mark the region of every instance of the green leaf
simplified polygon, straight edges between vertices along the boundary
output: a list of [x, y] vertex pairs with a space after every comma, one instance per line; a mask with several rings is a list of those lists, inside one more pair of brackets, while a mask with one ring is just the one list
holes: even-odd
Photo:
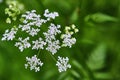
[[76, 78], [80, 78], [80, 74], [76, 71], [75, 70], [71, 70], [72, 75], [76, 77]]
[[[79, 72], [83, 75], [86, 80], [90, 80], [89, 75], [87, 70], [85, 69], [84, 68], [78, 61], [74, 60], [72, 61], [73, 65], [72, 63], [73, 67], [76, 67], [78, 69], [78, 73]], [[79, 76], [81, 76], [80, 74]]]
[[112, 75], [111, 77], [110, 73], [96, 73], [95, 71], [94, 76], [96, 79], [107, 80], [112, 80]]
[[109, 21], [113, 22], [117, 22], [118, 20], [118, 19], [112, 16], [107, 15], [102, 13], [94, 13], [96, 14], [89, 15], [85, 17], [85, 21], [88, 22], [91, 20], [98, 23], [101, 23]]
[[105, 44], [99, 44], [95, 50], [93, 51], [88, 59], [87, 63], [88, 67], [92, 70], [96, 70], [100, 69], [104, 67], [104, 65], [106, 54], [106, 48]]
[[78, 20], [79, 16], [79, 12], [78, 14], [79, 8], [77, 7], [73, 12], [70, 18], [70, 20], [72, 23]]

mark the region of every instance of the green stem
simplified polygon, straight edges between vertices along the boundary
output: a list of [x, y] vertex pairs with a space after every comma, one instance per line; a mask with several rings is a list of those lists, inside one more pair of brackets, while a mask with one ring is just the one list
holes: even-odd
[[40, 48], [37, 54], [37, 58], [39, 55], [41, 50]]
[[52, 57], [55, 62], [57, 61], [55, 57], [50, 53], [49, 53], [51, 57]]

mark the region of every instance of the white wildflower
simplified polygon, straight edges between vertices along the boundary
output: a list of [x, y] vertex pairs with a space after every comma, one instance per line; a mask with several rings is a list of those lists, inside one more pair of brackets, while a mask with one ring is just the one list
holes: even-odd
[[21, 52], [26, 48], [32, 47], [30, 46], [32, 45], [28, 42], [29, 38], [30, 37], [28, 37], [24, 39], [22, 39], [21, 36], [18, 40], [20, 41], [18, 42], [17, 43], [16, 41], [15, 46], [19, 48]]
[[60, 33], [62, 32], [58, 29], [62, 26], [59, 25], [55, 26], [52, 22], [49, 27], [48, 31], [43, 33], [45, 37], [45, 39], [48, 44], [47, 48], [45, 49], [49, 51], [54, 55], [57, 51], [57, 49], [58, 51], [60, 47], [59, 44], [60, 44], [59, 40], [56, 40], [55, 36]]
[[46, 23], [46, 20], [42, 19], [41, 20], [41, 16], [36, 14], [36, 10], [30, 10], [32, 11], [27, 11], [26, 14], [23, 14], [22, 17], [25, 18], [23, 22], [24, 24], [28, 24], [28, 25], [32, 26], [36, 25], [35, 26], [39, 27], [44, 23]]
[[28, 34], [33, 36], [37, 35], [37, 33], [41, 30], [37, 28], [38, 29], [32, 28], [35, 27], [40, 27], [42, 24], [48, 22], [46, 20], [42, 19], [41, 20], [41, 16], [36, 14], [36, 10], [31, 10], [33, 11], [27, 11], [25, 15], [24, 13], [22, 16], [23, 19], [24, 17], [23, 24], [24, 25], [19, 25], [19, 29], [20, 28], [23, 30], [21, 31], [26, 31]]
[[58, 29], [62, 26], [59, 25], [55, 26], [52, 22], [49, 27], [48, 31], [43, 33], [46, 39], [46, 42], [52, 42], [50, 41], [55, 40], [55, 37], [56, 35], [61, 33], [62, 32]]
[[24, 31], [29, 31], [30, 29], [30, 25], [26, 24], [27, 25], [19, 25], [19, 28], [23, 29], [21, 30]]
[[71, 66], [72, 65], [68, 64], [69, 58], [67, 56], [66, 58], [58, 56], [58, 60], [56, 64], [57, 67], [58, 65], [58, 71], [61, 72], [65, 71], [69, 68], [71, 68]]
[[33, 41], [31, 42], [35, 45], [31, 48], [34, 49], [38, 49], [36, 50], [40, 49], [44, 49], [44, 47], [42, 46], [46, 45], [46, 42], [43, 41], [42, 38], [39, 38], [39, 40]]
[[63, 34], [62, 36], [63, 42], [62, 46], [67, 47], [68, 45], [70, 49], [72, 45], [76, 43], [76, 39], [71, 37], [71, 34]]
[[47, 8], [44, 13], [44, 16], [47, 17], [48, 22], [50, 19], [56, 19], [54, 18], [60, 15], [56, 12], [51, 12], [51, 14]]
[[25, 20], [34, 20], [39, 17], [41, 16], [36, 14], [36, 10], [32, 10], [30, 11], [26, 11], [26, 14], [24, 14], [21, 16], [25, 18]]
[[40, 67], [44, 65], [43, 64], [40, 60], [40, 58], [39, 60], [35, 54], [34, 56], [30, 57], [32, 58], [26, 57], [27, 64], [25, 64], [25, 66], [26, 70], [29, 66], [30, 68], [30, 70], [35, 70], [35, 72], [36, 72], [40, 71]]
[[37, 28], [37, 29], [32, 28], [32, 29], [26, 32], [30, 33], [28, 34], [32, 36], [38, 35], [36, 34], [41, 30]]
[[52, 35], [56, 35], [58, 32], [58, 34], [62, 32], [58, 29], [62, 27], [59, 25], [55, 26], [52, 22], [49, 27], [48, 33]]
[[47, 32], [45, 32], [43, 33], [45, 37], [45, 41], [47, 42], [51, 42], [51, 41], [56, 39], [55, 36], [56, 35], [52, 35]]
[[18, 28], [11, 28], [11, 30], [9, 30], [7, 29], [3, 35], [2, 40], [13, 40], [15, 37], [16, 32], [17, 34]]
[[52, 54], [53, 56], [57, 51], [57, 49], [58, 51], [60, 47], [59, 44], [60, 44], [59, 40], [55, 40], [57, 41], [48, 42], [48, 46], [47, 46], [46, 50], [50, 51]]

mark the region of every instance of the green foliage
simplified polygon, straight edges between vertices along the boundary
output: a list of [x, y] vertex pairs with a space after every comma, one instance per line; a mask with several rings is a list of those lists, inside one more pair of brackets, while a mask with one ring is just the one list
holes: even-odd
[[87, 22], [91, 20], [94, 22], [98, 23], [109, 22], [107, 21], [113, 22], [117, 22], [119, 20], [116, 18], [102, 13], [94, 13], [96, 14], [89, 15], [85, 17], [85, 21]]
[[106, 48], [105, 44], [99, 44], [96, 48], [91, 54], [88, 59], [87, 63], [88, 67], [92, 70], [98, 70], [103, 68], [105, 63], [106, 53]]

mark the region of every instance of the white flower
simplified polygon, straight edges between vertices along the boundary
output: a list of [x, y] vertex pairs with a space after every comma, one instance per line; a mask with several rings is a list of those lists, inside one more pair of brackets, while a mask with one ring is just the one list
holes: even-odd
[[[42, 24], [48, 22], [45, 20], [40, 18], [41, 16], [36, 14], [36, 10], [31, 10], [33, 11], [27, 11], [25, 15], [24, 13], [22, 16], [23, 19], [24, 17], [23, 24], [24, 25], [19, 25], [19, 29], [20, 28], [23, 30], [21, 31], [26, 31], [28, 34], [33, 36], [37, 35], [37, 33], [41, 30], [39, 29], [38, 28], [38, 27], [40, 27]], [[36, 26], [37, 28], [38, 29], [35, 29]], [[33, 28], [33, 27], [34, 27], [35, 28]]]
[[32, 28], [32, 29], [26, 32], [30, 33], [28, 34], [32, 36], [38, 35], [36, 34], [41, 30], [37, 28], [37, 29]]
[[60, 44], [59, 41], [60, 40], [55, 40], [57, 41], [48, 42], [48, 46], [47, 46], [46, 50], [50, 51], [52, 54], [53, 56], [57, 51], [57, 49], [58, 51], [60, 47], [59, 44]]
[[25, 20], [37, 20], [35, 19], [40, 17], [41, 16], [36, 14], [36, 10], [32, 10], [30, 11], [26, 11], [26, 14], [24, 14], [21, 16], [25, 18]]
[[62, 27], [59, 25], [55, 26], [52, 22], [49, 27], [48, 33], [52, 35], [57, 35], [58, 32], [58, 34], [62, 32], [58, 29]]
[[52, 22], [49, 27], [48, 31], [43, 33], [45, 37], [45, 40], [48, 44], [47, 48], [45, 49], [49, 51], [54, 55], [57, 51], [57, 49], [58, 51], [60, 47], [59, 44], [60, 44], [59, 40], [56, 40], [55, 36], [60, 33], [62, 32], [58, 29], [62, 26], [59, 25], [55, 26]]
[[46, 42], [43, 41], [42, 38], [39, 38], [39, 40], [33, 41], [31, 42], [35, 45], [31, 48], [34, 49], [38, 49], [36, 50], [40, 49], [44, 49], [44, 47], [42, 46], [46, 45]]
[[2, 40], [13, 40], [15, 37], [16, 32], [17, 34], [18, 28], [11, 28], [10, 32], [8, 29], [7, 29], [3, 35]]
[[26, 24], [27, 25], [19, 25], [19, 28], [23, 29], [22, 30], [22, 31], [26, 31], [30, 30], [30, 25]]
[[68, 64], [69, 58], [67, 56], [66, 58], [58, 56], [58, 60], [56, 64], [57, 67], [58, 65], [58, 71], [61, 72], [65, 71], [69, 68], [71, 68], [71, 66], [72, 65]]
[[48, 22], [45, 20], [40, 18], [41, 16], [36, 14], [36, 10], [30, 10], [32, 11], [27, 11], [26, 14], [23, 14], [22, 17], [25, 18], [23, 22], [24, 24], [28, 24], [28, 25], [32, 26], [36, 25], [34, 26], [40, 27], [42, 24]]
[[47, 42], [51, 42], [51, 41], [56, 39], [55, 36], [56, 35], [52, 35], [47, 32], [43, 32], [43, 33], [45, 37], [45, 41]]
[[29, 37], [26, 38], [22, 40], [21, 36], [18, 40], [20, 41], [18, 42], [16, 42], [15, 45], [17, 48], [18, 46], [21, 52], [26, 48], [32, 47], [30, 46], [32, 45], [28, 42], [29, 38]]
[[72, 45], [76, 43], [76, 39], [71, 37], [71, 34], [63, 34], [62, 36], [63, 42], [62, 46], [67, 47], [68, 45], [70, 49]]
[[40, 19], [36, 20], [36, 22], [34, 24], [39, 27], [44, 23], [48, 22], [47, 21], [43, 19]]
[[35, 71], [36, 72], [40, 71], [40, 66], [43, 66], [43, 64], [40, 60], [40, 59], [37, 58], [35, 54], [34, 56], [31, 57], [33, 58], [26, 57], [27, 64], [25, 64], [25, 66], [26, 70], [29, 66], [31, 71], [32, 70], [34, 69]]
[[47, 8], [44, 13], [44, 16], [47, 17], [48, 22], [50, 19], [56, 19], [54, 18], [60, 15], [56, 12], [51, 12], [51, 14]]
[[56, 35], [61, 33], [62, 32], [58, 29], [62, 26], [59, 25], [55, 26], [52, 22], [49, 27], [48, 31], [43, 33], [46, 39], [46, 42], [52, 42], [50, 41], [57, 39], [55, 37]]

